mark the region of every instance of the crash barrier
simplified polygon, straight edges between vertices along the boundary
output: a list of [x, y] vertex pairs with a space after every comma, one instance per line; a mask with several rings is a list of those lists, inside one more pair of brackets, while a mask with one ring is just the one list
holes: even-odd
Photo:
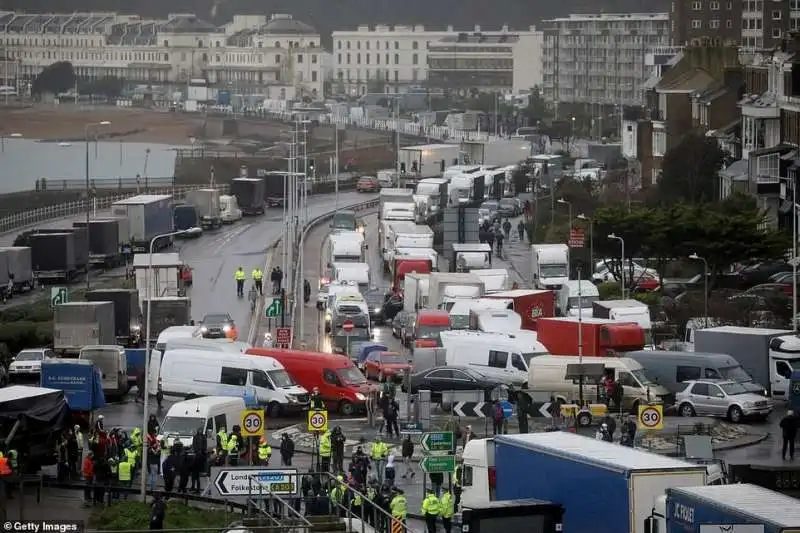
[[[292, 339], [293, 345], [296, 338], [295, 332], [298, 325], [296, 321], [296, 311], [299, 299], [300, 305], [304, 305], [303, 298], [303, 285], [302, 281], [303, 277], [300, 268], [300, 261], [297, 261], [294, 266], [294, 274], [292, 278], [293, 285], [289, 294], [294, 295], [290, 315], [293, 338]], [[315, 228], [323, 222], [333, 217], [337, 211], [336, 209], [308, 221], [299, 236], [299, 242], [295, 244], [300, 254], [304, 253], [302, 243], [304, 243], [308, 232]], [[379, 199], [377, 198], [368, 201], [346, 206], [339, 207], [338, 210], [351, 210], [357, 212], [361, 212], [373, 209], [379, 205]]]
[[[0, 218], [0, 234], [9, 232], [36, 225], [45, 222], [74, 216], [85, 213], [87, 208], [86, 199], [79, 200], [22, 212]], [[208, 184], [195, 184], [193, 185], [186, 185], [163, 187], [157, 187], [147, 190], [127, 192], [92, 198], [90, 207], [93, 211], [107, 209], [115, 202], [146, 192], [150, 194], [166, 194], [179, 197], [189, 191], [208, 187]], [[215, 187], [225, 194], [228, 190], [228, 185], [219, 185]]]

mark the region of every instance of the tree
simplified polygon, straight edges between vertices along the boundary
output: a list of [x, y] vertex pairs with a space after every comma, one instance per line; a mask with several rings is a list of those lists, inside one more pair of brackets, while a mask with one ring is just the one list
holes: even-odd
[[535, 124], [538, 122], [551, 119], [553, 115], [552, 111], [543, 98], [540, 88], [538, 86], [534, 86], [531, 90], [527, 106], [521, 110], [521, 114], [529, 120], [529, 124]]
[[36, 77], [33, 82], [31, 89], [32, 94], [39, 95], [46, 93], [59, 94], [73, 89], [75, 85], [75, 76], [73, 67], [70, 62], [56, 62], [44, 68]]
[[717, 197], [718, 186], [717, 173], [722, 167], [726, 154], [720, 149], [716, 140], [701, 134], [692, 133], [686, 136], [672, 149], [665, 154], [662, 164], [662, 174], [658, 184], [659, 201], [668, 204], [684, 201], [692, 203], [713, 202]]
[[114, 76], [106, 76], [101, 78], [88, 80], [85, 82], [79, 85], [79, 91], [84, 94], [102, 95], [112, 99], [120, 96], [124, 87], [124, 83], [122, 79]]

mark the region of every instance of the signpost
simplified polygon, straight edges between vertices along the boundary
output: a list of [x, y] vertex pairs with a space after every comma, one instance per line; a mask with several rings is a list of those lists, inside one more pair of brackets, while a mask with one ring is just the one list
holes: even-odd
[[283, 345], [287, 347], [291, 344], [292, 334], [292, 327], [277, 327], [276, 330], [276, 343], [279, 345]]
[[308, 431], [313, 432], [324, 432], [328, 430], [328, 414], [327, 410], [309, 410], [308, 415]]
[[241, 433], [243, 437], [259, 437], [264, 435], [265, 429], [264, 410], [256, 409], [242, 411], [241, 420]]
[[454, 455], [442, 455], [440, 456], [424, 456], [420, 463], [423, 470], [427, 473], [454, 473], [456, 464]]
[[346, 353], [350, 358], [350, 335], [354, 328], [354, 323], [350, 320], [344, 320], [342, 324], [342, 329], [345, 334], [346, 338]]
[[399, 428], [401, 434], [419, 435], [423, 433], [423, 426], [422, 422], [416, 421], [414, 422], [409, 422], [401, 423]]
[[646, 430], [663, 430], [663, 405], [640, 405], [638, 409], [638, 428]]
[[66, 287], [51, 287], [51, 306], [55, 307], [56, 305], [64, 304], [69, 302], [68, 291]]
[[276, 318], [281, 316], [283, 308], [282, 301], [280, 297], [274, 297], [269, 305], [265, 307], [265, 318]]
[[428, 433], [424, 433], [421, 440], [421, 445], [424, 452], [437, 454], [442, 453], [454, 453], [455, 449], [455, 443], [452, 432], [430, 432]]
[[220, 499], [224, 499], [244, 502], [253, 497], [270, 497], [270, 495], [287, 496], [296, 496], [299, 492], [298, 470], [294, 468], [282, 468], [278, 469], [245, 467], [212, 467], [210, 475], [212, 494]]
[[585, 229], [578, 227], [574, 227], [570, 229], [568, 245], [571, 248], [583, 248], [585, 241]]

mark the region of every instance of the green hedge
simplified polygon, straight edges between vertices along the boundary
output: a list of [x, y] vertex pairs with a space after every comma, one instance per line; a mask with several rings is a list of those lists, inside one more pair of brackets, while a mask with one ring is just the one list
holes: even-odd
[[[123, 501], [104, 507], [95, 508], [89, 518], [88, 523], [92, 529], [104, 531], [147, 531], [150, 527], [150, 504], [137, 501]], [[189, 533], [193, 530], [203, 529], [207, 530], [214, 529], [223, 530], [235, 520], [238, 516], [224, 511], [202, 509], [189, 506], [174, 500], [168, 500], [164, 523], [164, 530], [170, 530], [183, 531]]]

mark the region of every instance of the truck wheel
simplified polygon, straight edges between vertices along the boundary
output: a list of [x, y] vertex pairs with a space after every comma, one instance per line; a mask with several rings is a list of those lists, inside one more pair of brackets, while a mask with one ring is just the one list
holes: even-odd
[[346, 400], [342, 400], [339, 404], [338, 410], [342, 415], [347, 416], [352, 416], [355, 412], [355, 406], [350, 402]]
[[679, 414], [684, 417], [694, 417], [696, 414], [695, 410], [691, 404], [687, 403], [682, 403], [679, 409]]
[[280, 404], [276, 402], [271, 402], [267, 407], [266, 412], [267, 416], [271, 418], [276, 418], [280, 416], [282, 411], [282, 408]]
[[579, 413], [576, 420], [579, 427], [587, 427], [591, 425], [592, 419], [591, 413], [583, 412]]
[[743, 413], [740, 407], [734, 405], [729, 408], [728, 417], [731, 423], [740, 423], [744, 417]]

